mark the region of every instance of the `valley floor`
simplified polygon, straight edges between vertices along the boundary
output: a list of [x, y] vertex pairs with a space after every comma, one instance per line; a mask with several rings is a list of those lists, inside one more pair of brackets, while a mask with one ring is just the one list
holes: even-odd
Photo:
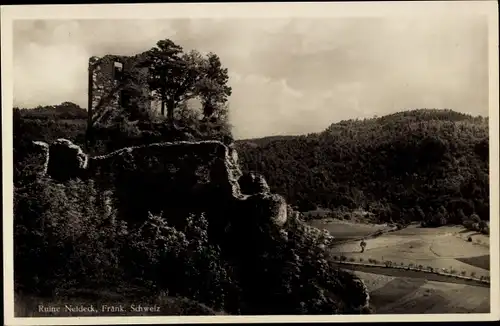
[[[344, 256], [350, 261], [359, 263], [374, 259], [381, 263], [389, 261], [396, 265], [432, 267], [433, 269], [476, 278], [490, 276], [489, 267], [489, 237], [467, 230], [460, 226], [448, 226], [437, 228], [422, 228], [414, 224], [402, 230], [386, 232], [372, 239], [366, 236], [379, 230], [388, 231], [385, 225], [360, 225], [356, 223], [329, 221], [322, 225], [321, 221], [314, 221], [313, 226], [328, 229], [332, 235], [346, 239], [332, 248], [332, 255]], [[372, 303], [377, 313], [386, 314], [440, 313], [490, 313], [490, 290], [488, 285], [421, 272], [379, 267], [355, 266], [345, 267], [355, 271], [365, 282], [370, 292]], [[366, 237], [367, 245], [364, 252], [361, 252], [359, 237]], [[467, 241], [470, 236], [472, 241]]]
[[356, 271], [355, 274], [362, 278], [370, 292], [370, 302], [373, 306], [376, 314], [434, 314], [457, 313], [490, 313], [490, 291], [489, 287], [431, 281], [424, 278], [393, 276]]

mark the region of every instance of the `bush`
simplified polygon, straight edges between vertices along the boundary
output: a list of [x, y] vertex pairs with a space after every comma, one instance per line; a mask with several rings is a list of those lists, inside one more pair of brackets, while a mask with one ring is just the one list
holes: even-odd
[[349, 260], [351, 262], [355, 262], [355, 258], [354, 257], [350, 257]]
[[468, 242], [472, 242], [472, 237], [469, 236], [467, 240]]
[[474, 278], [476, 276], [476, 272], [472, 271], [470, 274], [470, 276]]
[[21, 189], [15, 189], [15, 253], [16, 283], [19, 289], [42, 295], [51, 295], [69, 288], [101, 289], [136, 285], [150, 288], [167, 290], [172, 294], [194, 298], [217, 309], [223, 308], [224, 297], [230, 278], [220, 261], [218, 248], [209, 245], [207, 241], [207, 223], [204, 216], [189, 216], [184, 230], [179, 231], [166, 225], [161, 218], [151, 217], [139, 230], [130, 230], [126, 224], [116, 218], [116, 213], [107, 202], [106, 194], [98, 194], [92, 181], [86, 182], [78, 180], [60, 184], [48, 179], [41, 179]]
[[66, 286], [79, 285], [89, 287], [116, 286], [123, 272], [120, 266], [120, 251], [124, 244], [128, 233], [126, 223], [117, 221], [114, 212], [97, 194], [92, 182], [71, 181], [66, 184], [59, 184], [49, 179], [40, 179], [24, 187], [15, 189], [14, 200], [14, 256], [16, 275], [15, 282], [21, 286], [39, 294], [48, 295]]
[[466, 271], [464, 270], [463, 270], [459, 273], [463, 276], [467, 275], [466, 274]]
[[[179, 229], [168, 225], [165, 218], [150, 214], [147, 221], [130, 235], [126, 255], [126, 275], [130, 278], [152, 281], [155, 288], [166, 290], [172, 295], [187, 297], [206, 304], [218, 310], [227, 308], [225, 298], [233, 289], [234, 285], [231, 277], [228, 273], [226, 264], [222, 261], [220, 248], [210, 243], [208, 237], [208, 222], [205, 215], [201, 213], [187, 216], [185, 226]], [[205, 281], [210, 278], [210, 282]]]
[[427, 270], [431, 271], [429, 272], [434, 272], [434, 268], [430, 266], [427, 266]]
[[342, 261], [346, 261], [347, 259], [347, 257], [343, 255], [341, 256], [340, 257], [341, 262]]
[[360, 262], [364, 262], [364, 261], [363, 257], [360, 257], [359, 260]]
[[[172, 296], [189, 298], [218, 310], [234, 313], [257, 314], [276, 313], [280, 314], [317, 313], [323, 314], [352, 313], [363, 304], [364, 296], [354, 275], [336, 268], [326, 260], [328, 253], [323, 247], [326, 240], [320, 231], [291, 218], [280, 232], [269, 230], [258, 240], [259, 246], [252, 246], [241, 259], [231, 257], [209, 238], [209, 222], [204, 213], [190, 214], [174, 225], [168, 224], [164, 216], [150, 214], [147, 220], [135, 230], [118, 220], [114, 212], [90, 182], [76, 181], [60, 184], [45, 179], [15, 190], [15, 261], [17, 289], [27, 289], [45, 295], [51, 295], [67, 288], [101, 289], [132, 285], [148, 288], [152, 293], [164, 291]], [[297, 297], [291, 293], [301, 293]]]
[[384, 264], [386, 267], [391, 267], [393, 264], [393, 262], [391, 261], [385, 261]]

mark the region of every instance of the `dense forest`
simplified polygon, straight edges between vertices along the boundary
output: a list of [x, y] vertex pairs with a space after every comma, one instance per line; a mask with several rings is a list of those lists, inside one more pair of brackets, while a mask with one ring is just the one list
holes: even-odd
[[263, 173], [272, 190], [283, 195], [301, 211], [310, 211], [318, 208], [325, 209], [340, 217], [347, 216], [354, 211], [364, 211], [376, 221], [406, 223], [419, 220], [425, 226], [436, 226], [452, 223], [461, 223], [470, 216], [472, 220], [489, 220], [489, 157], [488, 118], [471, 116], [449, 110], [417, 109], [371, 119], [342, 121], [331, 125], [323, 132], [299, 136], [272, 137], [237, 141], [241, 164], [244, 170]]

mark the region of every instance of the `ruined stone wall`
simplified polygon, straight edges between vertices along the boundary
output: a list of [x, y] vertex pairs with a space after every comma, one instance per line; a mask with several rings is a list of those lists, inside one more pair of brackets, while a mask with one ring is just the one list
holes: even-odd
[[134, 75], [135, 80], [140, 86], [141, 94], [134, 100], [145, 109], [150, 109], [149, 89], [147, 85], [147, 68], [137, 68], [137, 64], [141, 59], [143, 54], [140, 55], [128, 57], [127, 56], [107, 55], [100, 58], [92, 56], [89, 60], [89, 81], [88, 100], [89, 116], [88, 125], [90, 127], [97, 123], [107, 124], [105, 122], [120, 114], [123, 109], [120, 104], [120, 98], [121, 90], [127, 87], [130, 81], [125, 78], [117, 80], [114, 71], [115, 62], [120, 62], [123, 66], [122, 73], [122, 77], [129, 73]]

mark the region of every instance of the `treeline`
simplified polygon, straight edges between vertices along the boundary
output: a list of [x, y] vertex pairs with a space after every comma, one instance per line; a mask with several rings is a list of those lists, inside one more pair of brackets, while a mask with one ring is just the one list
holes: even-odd
[[471, 116], [449, 110], [417, 109], [371, 119], [343, 121], [333, 124], [323, 132], [301, 136], [244, 140], [237, 142], [242, 169], [260, 172], [265, 176], [272, 190], [283, 195], [301, 211], [309, 211], [320, 207], [332, 210], [338, 215], [361, 209], [372, 213], [378, 221], [405, 223], [420, 220], [424, 226], [437, 226], [452, 223], [461, 223], [475, 213], [482, 220], [489, 221], [489, 157], [488, 118]]
[[19, 114], [23, 117], [27, 119], [52, 120], [87, 120], [87, 110], [82, 108], [78, 105], [74, 103], [70, 102], [64, 102], [57, 105], [40, 106], [30, 109], [24, 109], [14, 108], [14, 110], [19, 110]]

